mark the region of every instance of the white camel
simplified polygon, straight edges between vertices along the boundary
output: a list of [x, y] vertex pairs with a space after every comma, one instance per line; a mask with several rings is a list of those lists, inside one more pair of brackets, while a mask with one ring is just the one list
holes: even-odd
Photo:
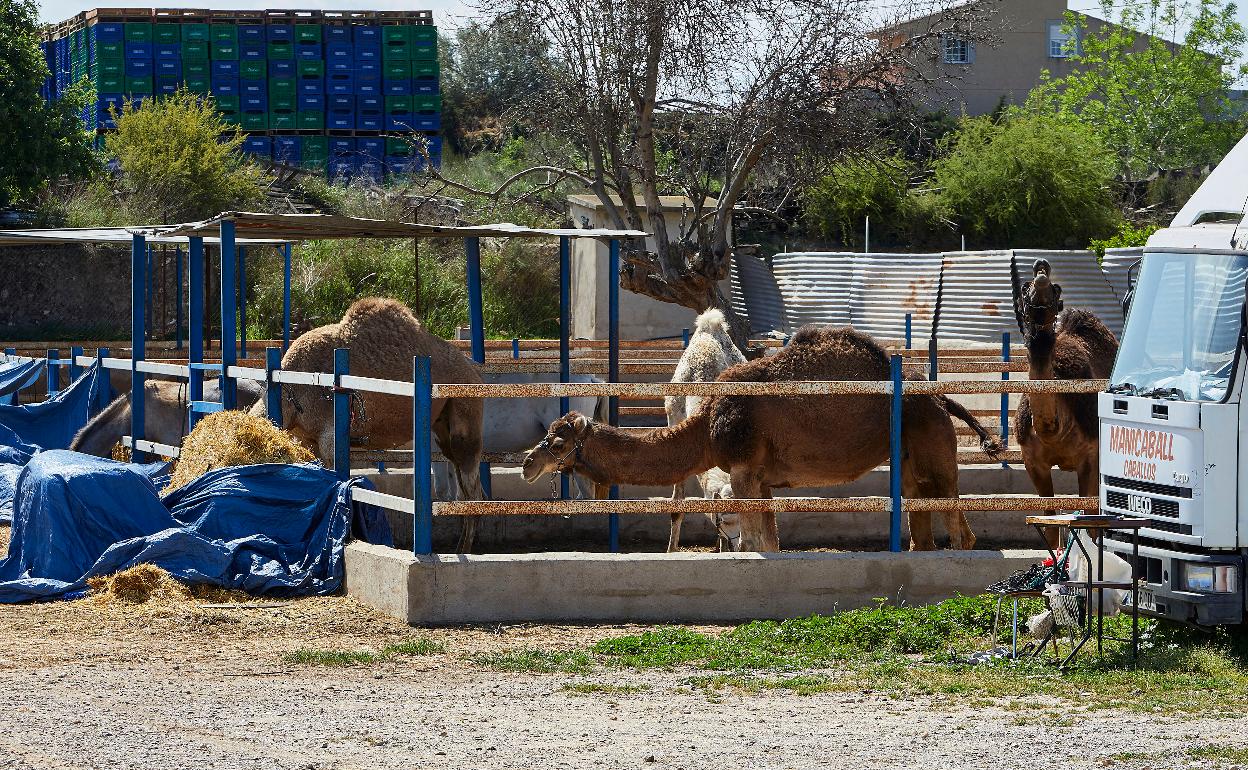
[[[721, 310], [713, 308], [705, 311], [696, 318], [694, 332], [677, 366], [671, 383], [712, 382], [727, 368], [745, 362], [745, 358], [732, 341], [727, 322]], [[696, 477], [705, 499], [731, 499], [733, 495], [729, 475], [720, 469], [714, 467]], [[664, 399], [668, 426], [673, 427], [698, 410], [703, 400], [700, 396], [669, 396]], [[740, 528], [737, 514], [725, 514], [711, 518], [719, 534], [718, 551], [735, 550], [740, 538]], [[683, 513], [673, 513], [667, 552], [678, 551]], [[673, 486], [672, 500], [684, 499], [684, 482]]]

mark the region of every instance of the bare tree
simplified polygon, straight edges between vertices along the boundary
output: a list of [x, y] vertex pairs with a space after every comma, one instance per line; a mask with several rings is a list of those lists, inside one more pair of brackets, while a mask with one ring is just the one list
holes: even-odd
[[[776, 217], [826, 164], [848, 150], [869, 147], [880, 130], [877, 116], [893, 103], [904, 103], [912, 86], [950, 76], [937, 62], [943, 35], [973, 39], [980, 33], [990, 0], [958, 4], [943, 0], [485, 0], [485, 11], [512, 26], [525, 26], [549, 47], [547, 88], [530, 99], [529, 118], [581, 162], [573, 168], [559, 161], [522, 171], [497, 190], [476, 190], [441, 179], [462, 190], [498, 198], [521, 178], [544, 174], [543, 190], [571, 180], [584, 185], [600, 200], [613, 227], [643, 229], [653, 233], [655, 250], [647, 251], [641, 242], [628, 244], [621, 284], [624, 288], [699, 311], [714, 305], [726, 311], [742, 350], [749, 332], [717, 285], [729, 274], [734, 216], [744, 213]], [[689, 199], [677, 235], [668, 235], [660, 196], [681, 195]]]

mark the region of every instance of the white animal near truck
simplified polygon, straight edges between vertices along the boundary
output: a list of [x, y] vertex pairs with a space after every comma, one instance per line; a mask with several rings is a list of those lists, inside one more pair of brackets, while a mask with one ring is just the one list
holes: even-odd
[[[1202, 625], [1245, 623], [1246, 599], [1244, 579], [1248, 547], [1248, 410], [1245, 287], [1248, 280], [1248, 141], [1246, 137], [1230, 152], [1167, 227], [1150, 236], [1128, 297], [1129, 311], [1109, 387], [1099, 395], [1101, 503], [1102, 510], [1142, 517], [1150, 522], [1140, 531], [1140, 556], [1134, 571], [1141, 584], [1139, 607], [1144, 613]], [[1130, 561], [1132, 548], [1126, 534], [1106, 536], [1106, 548]]]

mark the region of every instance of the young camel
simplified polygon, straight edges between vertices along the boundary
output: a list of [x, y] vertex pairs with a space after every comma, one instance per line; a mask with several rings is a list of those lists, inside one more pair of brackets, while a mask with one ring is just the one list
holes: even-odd
[[[705, 311], [696, 318], [694, 331], [673, 375], [671, 382], [710, 382], [716, 380], [724, 370], [747, 361], [732, 341], [726, 320], [721, 310], [714, 308]], [[728, 474], [718, 468], [711, 468], [696, 477], [705, 499], [731, 499], [733, 495]], [[673, 427], [684, 421], [689, 414], [697, 411], [704, 398], [697, 396], [667, 396], [664, 401], [668, 428]], [[722, 551], [739, 541], [739, 523], [733, 514], [710, 517], [718, 533], [717, 550]], [[684, 513], [672, 513], [668, 552], [678, 551]], [[673, 486], [672, 500], [684, 499], [684, 479]]]
[[[1063, 310], [1061, 287], [1050, 279], [1051, 265], [1043, 258], [1033, 264], [1033, 278], [1017, 290], [1016, 312], [1029, 353], [1029, 378], [1033, 380], [1070, 379], [1105, 379], [1110, 375], [1118, 347], [1117, 338], [1094, 314], [1082, 309]], [[1098, 496], [1099, 474], [1099, 433], [1096, 393], [1060, 394], [1030, 393], [1022, 396], [1015, 416], [1015, 429], [1026, 469], [1038, 495], [1049, 498], [1054, 495], [1052, 472], [1053, 466], [1077, 473], [1080, 496]], [[1057, 545], [1057, 530], [1051, 527], [1046, 536], [1052, 545]]]
[[[545, 439], [525, 456], [522, 476], [531, 483], [546, 472], [574, 470], [605, 484], [667, 485], [716, 466], [729, 474], [736, 498], [769, 498], [773, 488], [826, 486], [847, 483], [874, 469], [889, 457], [890, 398], [883, 395], [842, 395], [834, 396], [710, 396], [699, 410], [675, 427], [628, 434], [572, 412], [553, 423]], [[871, 338], [850, 328], [806, 327], [777, 355], [729, 368], [718, 381], [887, 380], [891, 370], [886, 352]], [[986, 451], [995, 452], [999, 446], [967, 410], [942, 396], [907, 396], [903, 401], [902, 490], [906, 497], [957, 497], [957, 439], [950, 416], [961, 418], [977, 432]], [[741, 513], [741, 551], [779, 551], [778, 533], [775, 514]], [[970, 549], [976, 540], [961, 512], [946, 512], [944, 518], [953, 548]], [[930, 514], [911, 513], [911, 550], [934, 550]]]
[[[420, 355], [431, 356], [433, 383], [482, 383], [477, 366], [446, 340], [428, 332], [406, 306], [394, 300], [373, 297], [357, 300], [338, 323], [318, 327], [296, 338], [282, 360], [282, 369], [313, 372], [332, 372], [335, 348], [348, 348], [351, 375], [405, 381], [411, 380], [413, 357]], [[484, 498], [479, 472], [482, 449], [483, 404], [481, 398], [434, 399], [432, 406], [432, 428], [439, 448], [454, 467], [462, 499], [479, 500]], [[350, 429], [351, 443], [374, 449], [396, 449], [412, 445], [413, 399], [407, 397], [366, 392], [353, 393]], [[312, 449], [327, 467], [332, 467], [334, 443], [333, 402], [328, 388], [286, 384], [282, 388], [282, 425], [299, 441]], [[465, 517], [458, 551], [470, 551], [475, 531], [475, 517]], [[250, 412], [266, 416], [266, 398], [261, 398]]]

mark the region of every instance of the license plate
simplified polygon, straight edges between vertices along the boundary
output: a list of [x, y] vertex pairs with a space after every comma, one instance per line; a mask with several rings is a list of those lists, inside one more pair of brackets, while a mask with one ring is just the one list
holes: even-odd
[[1139, 610], [1149, 612], [1157, 612], [1157, 607], [1155, 595], [1152, 590], [1144, 589], [1139, 589], [1138, 594]]

